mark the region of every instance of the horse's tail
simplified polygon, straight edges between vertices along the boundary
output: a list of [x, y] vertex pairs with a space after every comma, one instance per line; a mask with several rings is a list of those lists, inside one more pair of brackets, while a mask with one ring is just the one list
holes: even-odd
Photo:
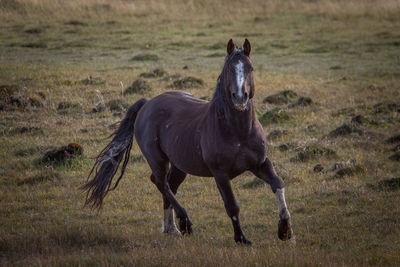
[[[142, 98], [131, 106], [128, 110], [126, 115], [119, 125], [118, 129], [109, 137], [114, 136], [112, 140], [100, 153], [97, 157], [95, 163], [88, 176], [88, 180], [94, 171], [96, 175], [79, 189], [87, 191], [85, 206], [90, 205], [94, 208], [101, 208], [103, 203], [104, 198], [108, 192], [115, 189], [123, 175], [130, 156], [130, 151], [133, 143], [134, 131], [134, 126], [138, 112], [148, 100], [144, 98]], [[124, 159], [120, 174], [120, 175], [112, 187], [112, 180], [118, 170], [120, 163]]]

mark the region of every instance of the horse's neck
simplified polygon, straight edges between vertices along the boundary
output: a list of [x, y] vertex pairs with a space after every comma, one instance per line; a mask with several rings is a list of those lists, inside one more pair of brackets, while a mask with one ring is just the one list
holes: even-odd
[[228, 102], [226, 96], [222, 78], [220, 77], [218, 80], [217, 88], [213, 98], [211, 102], [211, 107], [210, 112], [214, 113], [214, 117], [219, 121], [218, 124], [219, 126], [224, 128], [229, 127], [230, 130], [240, 138], [244, 138], [248, 136], [252, 129], [253, 123], [255, 118], [255, 114], [252, 99], [249, 100], [248, 107], [245, 111], [239, 111], [232, 107]]

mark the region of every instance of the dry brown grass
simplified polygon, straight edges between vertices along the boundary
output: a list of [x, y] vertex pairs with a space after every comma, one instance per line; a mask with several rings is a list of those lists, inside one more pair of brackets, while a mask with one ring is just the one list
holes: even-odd
[[[400, 264], [400, 198], [399, 189], [380, 186], [379, 181], [400, 175], [399, 163], [388, 159], [398, 144], [385, 143], [386, 139], [399, 133], [399, 111], [378, 103], [400, 104], [399, 1], [284, 1], [249, 1], [245, 6], [239, 1], [139, 1], [9, 1], [0, 0], [0, 94], [2, 106], [4, 88], [8, 86], [12, 96], [26, 98], [26, 105], [4, 107], [0, 112], [0, 265], [155, 265], [296, 266], [300, 265], [341, 266], [361, 265], [394, 266]], [[238, 246], [233, 242], [231, 225], [213, 179], [189, 176], [180, 189], [178, 196], [194, 222], [194, 236], [182, 238], [169, 237], [161, 234], [162, 204], [161, 196], [149, 179], [150, 169], [139, 157], [140, 151], [136, 145], [132, 149], [133, 158], [119, 187], [106, 197], [104, 209], [99, 213], [82, 208], [84, 196], [77, 188], [82, 185], [93, 163], [92, 158], [109, 142], [105, 138], [113, 131], [109, 126], [118, 121], [125, 112], [107, 109], [93, 114], [92, 109], [101, 101], [112, 101], [131, 104], [143, 96], [152, 97], [171, 89], [170, 85], [178, 78], [192, 76], [204, 80], [204, 87], [186, 89], [198, 97], [211, 97], [224, 58], [226, 41], [232, 38], [240, 44], [246, 36], [252, 43], [252, 59], [255, 66], [256, 96], [254, 100], [259, 116], [278, 105], [262, 103], [265, 97], [286, 90], [293, 90], [300, 96], [312, 97], [312, 106], [288, 108], [288, 104], [280, 105], [290, 117], [288, 121], [264, 126], [266, 135], [277, 128], [286, 131], [285, 135], [269, 140], [270, 156], [287, 185], [287, 202], [292, 215], [296, 242], [281, 242], [276, 235], [278, 215], [274, 195], [247, 172], [232, 182], [240, 206], [244, 231], [255, 244], [251, 247]], [[40, 159], [51, 146], [59, 147], [76, 141], [84, 147], [84, 156], [65, 164], [42, 164]], [[170, 77], [144, 78], [153, 89], [143, 93], [121, 95], [121, 81], [125, 89], [143, 73], [163, 67]], [[363, 135], [357, 133], [336, 137], [328, 136], [331, 131], [350, 121], [356, 115], [362, 115], [366, 119], [360, 127]], [[334, 150], [338, 157], [308, 156], [306, 161], [295, 160], [300, 151], [315, 151], [321, 147]], [[330, 170], [335, 162], [355, 161], [354, 172], [342, 177]], [[326, 172], [314, 173], [312, 168], [318, 163], [324, 166]], [[288, 151], [281, 151], [279, 146], [287, 144]]]
[[125, 0], [105, 1], [107, 0], [87, 0], [83, 1], [79, 0], [63, 1], [41, 0], [0, 0], [0, 11], [3, 16], [13, 17], [14, 15], [27, 17], [46, 18], [50, 17], [65, 18], [73, 16], [108, 17], [126, 15], [164, 14], [163, 16], [178, 18], [190, 17], [194, 15], [199, 16], [223, 16], [227, 18], [234, 19], [239, 15], [245, 15], [274, 14], [278, 12], [289, 12], [293, 11], [316, 14], [341, 15], [339, 16], [373, 14], [381, 16], [398, 12], [400, 8], [400, 0], [394, 0], [375, 1], [367, 0], [355, 0], [351, 1], [341, 0], [319, 0], [315, 1], [299, 0], [290, 0], [286, 1], [274, 0], [261, 1], [259, 0], [242, 1], [238, 0], [232, 1], [228, 0], [216, 1], [209, 0], [189, 1], [166, 0], [162, 1], [148, 0], [131, 1]]

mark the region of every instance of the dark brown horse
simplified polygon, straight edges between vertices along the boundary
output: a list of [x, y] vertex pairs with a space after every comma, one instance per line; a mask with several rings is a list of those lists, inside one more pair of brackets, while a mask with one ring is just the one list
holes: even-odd
[[[253, 98], [255, 91], [253, 77], [253, 67], [249, 57], [251, 49], [250, 42], [246, 39], [242, 49], [236, 49], [232, 39], [228, 43], [226, 60], [218, 80], [216, 90], [211, 101], [200, 100], [188, 93], [175, 91], [162, 94], [150, 100], [141, 99], [130, 107], [125, 118], [121, 122], [119, 127], [114, 133], [114, 138], [99, 155], [89, 175], [95, 170], [95, 177], [82, 187], [87, 193], [86, 204], [100, 208], [106, 193], [117, 186], [124, 173], [129, 158], [134, 136], [152, 171], [151, 180], [163, 195], [164, 207], [163, 233], [183, 234], [192, 232], [192, 223], [186, 211], [175, 197], [178, 187], [184, 180], [187, 173], [198, 176], [214, 177], [218, 188], [224, 202], [227, 214], [232, 220], [235, 241], [247, 244], [252, 244], [245, 236], [240, 225], [239, 208], [231, 187], [231, 180], [248, 169], [261, 179], [269, 184], [277, 199], [279, 212], [278, 237], [283, 240], [291, 239], [290, 215], [285, 202], [283, 181], [276, 173], [271, 162], [267, 156], [267, 145], [263, 128], [256, 117], [253, 104]], [[112, 187], [112, 180], [116, 173], [122, 160], [124, 160], [119, 177]], [[175, 227], [174, 212], [179, 220], [179, 230]]]

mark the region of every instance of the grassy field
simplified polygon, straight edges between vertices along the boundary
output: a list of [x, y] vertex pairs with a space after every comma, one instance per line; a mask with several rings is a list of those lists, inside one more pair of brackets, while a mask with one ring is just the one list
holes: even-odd
[[[305, 265], [339, 266], [364, 265], [392, 266], [400, 264], [400, 1], [285, 1], [220, 1], [112, 1], [100, 1], [0, 0], [0, 265], [155, 265], [159, 266], [208, 265], [292, 266]], [[211, 99], [224, 59], [227, 41], [231, 38], [240, 46], [246, 36], [252, 44], [252, 60], [255, 67], [256, 94], [254, 99], [258, 116], [262, 119], [270, 147], [269, 155], [286, 184], [288, 206], [291, 213], [295, 240], [283, 242], [277, 238], [278, 213], [274, 195], [250, 173], [245, 173], [232, 182], [241, 209], [242, 225], [247, 236], [254, 244], [250, 247], [235, 245], [232, 227], [213, 179], [189, 176], [179, 189], [178, 197], [194, 223], [194, 235], [181, 238], [161, 234], [162, 197], [149, 179], [150, 170], [135, 144], [125, 176], [118, 187], [106, 197], [104, 207], [99, 213], [83, 207], [85, 196], [78, 188], [84, 183], [96, 156], [109, 141], [107, 137], [125, 113], [127, 106], [144, 96], [152, 97], [169, 90], [186, 90], [201, 98]], [[84, 148], [83, 155], [63, 161], [46, 160], [45, 154], [53, 148], [65, 146], [74, 141]], [[323, 171], [313, 171], [317, 163], [323, 167]]]

